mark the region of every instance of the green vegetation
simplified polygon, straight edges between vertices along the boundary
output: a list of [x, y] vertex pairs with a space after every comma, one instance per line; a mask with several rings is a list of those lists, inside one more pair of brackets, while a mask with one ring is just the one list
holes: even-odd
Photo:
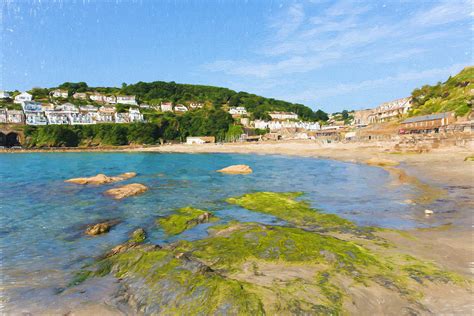
[[134, 243], [141, 243], [145, 241], [146, 237], [146, 232], [141, 228], [139, 228], [132, 232], [131, 236], [130, 237], [129, 242]]
[[[168, 235], [176, 235], [201, 223], [205, 221], [217, 221], [219, 218], [213, 217], [211, 213], [206, 211], [190, 207], [186, 207], [177, 210], [176, 213], [163, 218], [158, 219], [157, 222], [164, 230]], [[206, 215], [210, 215], [211, 216], [208, 220]]]
[[295, 200], [296, 198], [302, 196], [301, 192], [280, 193], [270, 192], [259, 192], [242, 195], [241, 197], [236, 197], [227, 199], [227, 203], [235, 204], [252, 211], [256, 211], [272, 215], [284, 220], [292, 224], [311, 229], [321, 231], [335, 230], [344, 232], [347, 231], [355, 231], [357, 228], [355, 224], [336, 215], [322, 213], [318, 210], [311, 208], [308, 202]]
[[427, 85], [417, 89], [412, 92], [412, 109], [410, 113], [411, 116], [417, 115], [421, 115], [451, 111], [454, 111], [457, 116], [463, 116], [472, 110], [472, 103], [473, 97], [470, 90], [474, 89], [474, 67], [467, 67], [458, 74], [453, 77], [450, 77], [446, 82], [437, 84], [433, 86]]
[[[434, 265], [380, 246], [372, 240], [364, 239], [364, 246], [357, 242], [358, 236], [349, 234], [346, 240], [330, 235], [343, 227], [356, 225], [334, 216], [331, 220], [323, 219], [326, 231], [314, 232], [295, 227], [272, 226], [253, 223], [241, 223], [236, 221], [211, 227], [209, 238], [193, 241], [181, 241], [162, 248], [144, 244], [132, 246], [103, 259], [77, 273], [70, 285], [75, 285], [91, 277], [103, 276], [111, 273], [137, 291], [132, 293], [149, 314], [184, 314], [188, 315], [227, 314], [244, 315], [289, 314], [340, 315], [347, 313], [345, 306], [352, 303], [351, 289], [381, 286], [405, 300], [408, 306], [424, 309], [419, 299], [423, 296], [422, 289], [429, 282], [448, 284], [455, 286], [464, 285], [464, 280], [456, 274], [441, 270]], [[293, 200], [301, 193], [286, 193], [260, 192], [228, 200], [268, 214], [275, 214], [277, 206], [283, 210], [277, 214], [293, 214], [297, 223], [302, 226], [311, 226], [321, 213], [309, 207], [307, 203]], [[188, 207], [180, 210], [163, 221], [171, 233], [178, 233], [189, 227], [187, 223], [205, 212]], [[319, 215], [311, 216], [309, 211]]]

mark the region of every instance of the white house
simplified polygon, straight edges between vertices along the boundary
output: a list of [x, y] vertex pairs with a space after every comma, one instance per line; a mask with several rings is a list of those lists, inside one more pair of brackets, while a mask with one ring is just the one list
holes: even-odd
[[24, 122], [24, 117], [25, 117], [23, 112], [19, 110], [7, 110], [7, 123], [16, 124], [23, 124]]
[[86, 113], [90, 112], [94, 113], [98, 112], [98, 108], [94, 106], [89, 104], [90, 105], [84, 105], [79, 107], [79, 111], [82, 112]]
[[42, 112], [43, 110], [42, 104], [39, 102], [29, 101], [25, 101], [21, 104], [24, 112]]
[[203, 106], [203, 104], [201, 103], [193, 102], [189, 104], [189, 106], [191, 109], [195, 109], [202, 108]]
[[229, 109], [229, 114], [234, 115], [246, 115], [248, 114], [245, 108], [246, 107], [233, 107]]
[[130, 121], [129, 113], [115, 113], [115, 118], [114, 116], [115, 122], [116, 123], [129, 123]]
[[104, 96], [103, 98], [104, 102], [108, 103], [109, 104], [116, 104], [117, 102], [117, 98], [115, 96], [111, 95], [109, 96]]
[[0, 123], [4, 123], [3, 124], [7, 123], [7, 109], [5, 108], [0, 108]]
[[188, 111], [187, 107], [181, 104], [179, 104], [174, 107], [174, 112], [186, 112]]
[[144, 120], [143, 116], [138, 109], [130, 108], [129, 109], [129, 121], [132, 122], [143, 122]]
[[48, 103], [50, 104], [41, 104], [41, 109], [43, 112], [48, 111], [54, 111], [55, 109], [55, 108], [54, 104]]
[[59, 111], [67, 113], [78, 113], [79, 111], [78, 107], [75, 105], [71, 103], [65, 103], [61, 105], [60, 105], [55, 108], [56, 111]]
[[275, 111], [273, 112], [269, 112], [270, 117], [275, 120], [288, 120], [292, 119], [296, 120], [298, 119], [298, 115], [292, 112], [283, 112]]
[[404, 98], [398, 99], [392, 101], [383, 103], [380, 105], [370, 114], [368, 116], [369, 123], [376, 123], [389, 121], [393, 119], [396, 119], [401, 117], [409, 111], [411, 107], [411, 97]]
[[161, 110], [162, 112], [173, 111], [173, 106], [171, 102], [162, 102], [161, 105]]
[[95, 102], [102, 103], [105, 101], [105, 96], [102, 94], [96, 92], [90, 95], [90, 99]]
[[25, 120], [27, 125], [47, 125], [48, 123], [48, 121], [44, 113], [45, 112], [39, 111], [41, 112], [25, 112]]
[[115, 118], [115, 114], [116, 110], [115, 107], [103, 106], [101, 107], [100, 107], [95, 117], [97, 123], [113, 123]]
[[68, 90], [56, 89], [52, 91], [51, 90], [50, 95], [54, 98], [68, 98]]
[[57, 111], [47, 111], [45, 113], [48, 123], [48, 124], [55, 125], [66, 125], [70, 123], [68, 115], [70, 114], [69, 112]]
[[5, 99], [10, 98], [10, 94], [8, 92], [1, 90], [0, 91], [0, 99]]
[[117, 99], [116, 102], [120, 104], [126, 104], [133, 105], [137, 105], [136, 99], [134, 95], [130, 96], [120, 95], [116, 97], [118, 98]]
[[73, 98], [76, 99], [86, 100], [87, 98], [87, 93], [83, 93], [77, 92], [73, 94]]
[[200, 136], [196, 137], [190, 136], [186, 138], [186, 144], [200, 144], [211, 143], [215, 143], [215, 137], [213, 136]]
[[93, 114], [90, 112], [81, 112], [77, 113], [69, 113], [68, 116], [71, 125], [78, 125], [95, 124], [95, 122], [93, 118]]
[[32, 101], [33, 96], [30, 94], [26, 92], [22, 92], [14, 98], [14, 103], [20, 104], [26, 101]]

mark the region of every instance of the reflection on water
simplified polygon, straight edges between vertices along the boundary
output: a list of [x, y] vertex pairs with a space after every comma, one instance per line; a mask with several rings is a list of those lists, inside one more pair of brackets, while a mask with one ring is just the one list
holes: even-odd
[[[216, 223], [197, 226], [178, 237], [168, 238], [155, 224], [155, 218], [171, 213], [173, 209], [190, 205], [213, 211], [224, 221], [234, 220], [281, 224], [279, 220], [271, 216], [248, 211], [224, 203], [225, 198], [255, 191], [302, 191], [306, 193], [303, 198], [311, 202], [313, 206], [343, 216], [360, 224], [402, 228], [418, 226], [408, 205], [403, 203], [414, 191], [410, 186], [390, 187], [388, 173], [379, 168], [356, 164], [307, 158], [221, 154], [95, 153], [35, 153], [0, 156], [0, 176], [2, 183], [0, 190], [1, 224], [0, 239], [4, 296], [13, 301], [33, 299], [46, 295], [54, 295], [56, 288], [65, 286], [73, 272], [111, 247], [126, 240], [129, 233], [136, 227], [144, 227], [149, 233], [150, 241], [158, 243], [170, 242], [178, 238], [194, 239], [206, 236], [207, 227]], [[65, 183], [65, 179], [102, 173], [113, 175], [130, 171], [138, 172], [138, 176], [122, 183], [138, 182], [146, 185], [151, 189], [143, 195], [118, 201], [103, 195], [104, 191], [118, 184], [99, 186], [83, 186]], [[110, 232], [99, 237], [87, 237], [82, 234], [85, 225], [109, 218], [121, 219], [122, 223], [113, 228]], [[253, 174], [242, 176], [223, 175], [214, 171], [232, 164], [249, 164], [254, 170]]]

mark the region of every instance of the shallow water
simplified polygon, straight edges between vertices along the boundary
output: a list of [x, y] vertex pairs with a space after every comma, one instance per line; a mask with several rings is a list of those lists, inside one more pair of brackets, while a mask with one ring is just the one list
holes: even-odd
[[[275, 224], [282, 223], [274, 217], [245, 210], [225, 203], [225, 198], [255, 191], [302, 191], [306, 193], [303, 197], [315, 207], [330, 213], [335, 213], [363, 225], [373, 225], [397, 228], [408, 228], [422, 226], [410, 206], [402, 202], [411, 197], [415, 189], [407, 185], [396, 187], [390, 185], [390, 175], [383, 169], [364, 165], [309, 158], [224, 154], [97, 153], [33, 153], [23, 154], [0, 155], [0, 203], [1, 221], [0, 236], [3, 300], [4, 305], [14, 305], [26, 301], [45, 301], [54, 296], [58, 289], [66, 285], [75, 271], [112, 247], [127, 240], [129, 232], [138, 227], [144, 227], [149, 234], [150, 241], [162, 244], [178, 238], [193, 239], [205, 237], [207, 226], [217, 223], [200, 225], [175, 238], [168, 238], [155, 224], [155, 218], [171, 213], [174, 209], [190, 205], [210, 210], [224, 221], [233, 219]], [[100, 173], [114, 175], [130, 171], [138, 172], [138, 176], [119, 184], [137, 182], [145, 184], [151, 189], [145, 194], [120, 201], [116, 201], [102, 194], [105, 190], [118, 185], [86, 186], [64, 183], [67, 178], [90, 176]], [[124, 221], [108, 233], [98, 237], [87, 237], [82, 234], [85, 225], [113, 217]], [[214, 171], [232, 164], [249, 164], [255, 172], [249, 175], [224, 175]]]

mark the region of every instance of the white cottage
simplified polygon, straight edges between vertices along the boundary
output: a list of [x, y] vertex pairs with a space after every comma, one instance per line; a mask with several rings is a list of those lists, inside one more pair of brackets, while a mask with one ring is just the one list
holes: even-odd
[[113, 123], [115, 118], [115, 114], [116, 110], [115, 107], [105, 106], [101, 106], [103, 107], [100, 107], [95, 117], [97, 123]]
[[0, 124], [4, 124], [7, 123], [7, 109], [5, 108], [0, 108]]
[[44, 113], [45, 112], [40, 111], [34, 112], [35, 111], [31, 112], [25, 112], [26, 124], [29, 125], [46, 125], [48, 124], [48, 120]]
[[6, 99], [10, 98], [10, 94], [8, 92], [1, 90], [0, 91], [0, 99]]
[[64, 99], [68, 98], [68, 90], [58, 89], [56, 89], [52, 91], [51, 90], [50, 95], [54, 98], [64, 98]]
[[25, 120], [25, 116], [23, 112], [19, 110], [7, 110], [7, 123], [14, 124], [23, 124]]
[[144, 120], [143, 116], [138, 109], [130, 108], [129, 109], [129, 121], [132, 122], [143, 122]]
[[180, 113], [186, 112], [188, 111], [187, 107], [181, 104], [179, 104], [174, 107], [174, 112], [182, 112]]
[[95, 120], [93, 118], [93, 114], [89, 112], [81, 112], [77, 113], [70, 113], [68, 114], [68, 118], [70, 122], [71, 125], [80, 125], [95, 124]]
[[115, 123], [129, 123], [130, 121], [129, 113], [115, 113]]
[[162, 112], [173, 111], [173, 106], [171, 102], [162, 102], [161, 105], [161, 110]]
[[246, 107], [233, 107], [229, 109], [229, 114], [239, 116], [243, 115], [247, 115], [248, 114], [245, 108]]
[[42, 104], [40, 102], [30, 101], [26, 101], [22, 103], [22, 108], [24, 112], [42, 112], [43, 110]]
[[119, 95], [118, 97], [117, 95], [117, 100], [116, 102], [120, 104], [137, 105], [136, 98], [133, 94], [132, 96]]
[[14, 103], [20, 104], [26, 101], [32, 101], [33, 96], [30, 94], [26, 92], [23, 92], [14, 97]]

